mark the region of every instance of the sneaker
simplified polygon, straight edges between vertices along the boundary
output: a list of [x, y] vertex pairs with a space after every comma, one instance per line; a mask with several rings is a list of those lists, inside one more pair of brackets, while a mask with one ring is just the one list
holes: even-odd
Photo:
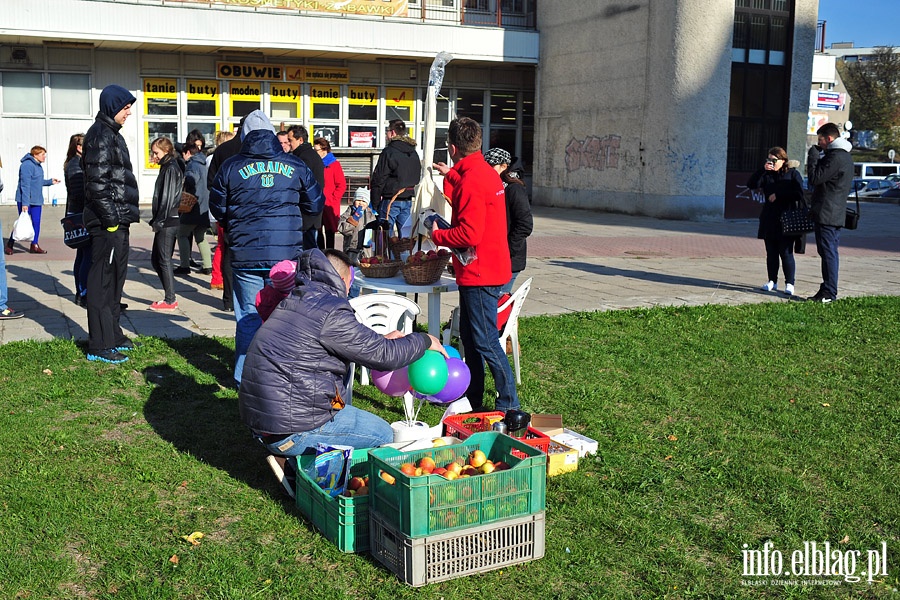
[[150, 305], [149, 309], [162, 311], [175, 310], [179, 307], [177, 301], [170, 303], [163, 301], [156, 301]]
[[794, 285], [792, 284], [786, 284], [785, 286], [784, 293], [788, 296], [793, 296], [794, 294]]
[[192, 272], [191, 271], [190, 267], [178, 267], [173, 270], [174, 275], [188, 275]]
[[835, 298], [830, 297], [820, 290], [817, 294], [811, 297], [807, 298], [808, 301], [820, 303], [829, 303], [833, 302]]
[[0, 320], [11, 320], [21, 318], [25, 315], [10, 308], [7, 308], [0, 311]]
[[88, 352], [87, 357], [88, 361], [99, 361], [112, 364], [119, 364], [128, 361], [129, 358], [114, 349], [108, 349], [94, 352]]
[[139, 348], [143, 345], [138, 342], [134, 342], [130, 340], [125, 340], [118, 345], [115, 350], [119, 352], [126, 352], [134, 350]]
[[777, 289], [777, 285], [774, 281], [770, 280], [760, 288], [764, 291], [769, 291], [769, 292], [778, 290]]

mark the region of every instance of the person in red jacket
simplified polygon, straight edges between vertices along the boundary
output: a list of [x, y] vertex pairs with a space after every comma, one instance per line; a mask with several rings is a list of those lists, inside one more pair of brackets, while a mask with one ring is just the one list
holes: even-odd
[[340, 163], [331, 152], [331, 143], [323, 137], [314, 138], [314, 149], [323, 160], [325, 183], [324, 187], [325, 199], [325, 208], [322, 216], [324, 231], [325, 248], [335, 248], [335, 238], [342, 210], [342, 198], [347, 189], [347, 180]]
[[452, 204], [451, 226], [447, 229], [440, 229], [437, 222], [432, 223], [431, 237], [435, 244], [455, 249], [469, 249], [464, 253], [454, 253], [453, 266], [460, 297], [460, 336], [471, 378], [466, 397], [476, 412], [483, 408], [484, 382], [484, 362], [490, 368], [497, 390], [496, 410], [506, 411], [520, 407], [515, 381], [506, 353], [499, 343], [497, 332], [497, 308], [502, 286], [511, 280], [511, 265], [507, 237], [505, 190], [499, 175], [486, 161], [481, 151], [482, 133], [480, 125], [469, 117], [462, 117], [451, 121], [448, 131], [449, 155], [455, 164], [452, 169], [442, 162], [433, 165], [445, 178], [445, 187]]

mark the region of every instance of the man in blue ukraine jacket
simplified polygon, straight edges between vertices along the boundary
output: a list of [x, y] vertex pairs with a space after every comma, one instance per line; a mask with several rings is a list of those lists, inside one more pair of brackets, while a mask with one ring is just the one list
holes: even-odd
[[257, 313], [255, 303], [256, 295], [266, 284], [270, 268], [280, 261], [295, 258], [302, 252], [302, 227], [304, 215], [310, 217], [321, 213], [324, 207], [324, 195], [310, 170], [301, 160], [284, 152], [269, 120], [261, 110], [255, 110], [246, 117], [241, 132], [242, 146], [239, 154], [226, 160], [217, 173], [210, 191], [210, 211], [226, 233], [233, 273], [233, 299], [236, 322], [234, 379], [239, 387], [247, 350], [262, 321]]

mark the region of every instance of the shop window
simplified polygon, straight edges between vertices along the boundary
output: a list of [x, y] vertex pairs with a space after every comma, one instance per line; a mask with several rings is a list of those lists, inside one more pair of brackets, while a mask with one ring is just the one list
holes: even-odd
[[517, 121], [517, 93], [501, 92], [491, 92], [490, 117], [490, 123], [493, 125], [514, 125]]
[[350, 125], [348, 129], [348, 139], [350, 148], [375, 148], [377, 140], [377, 128], [372, 126]]
[[255, 110], [260, 109], [261, 103], [261, 86], [260, 82], [245, 81], [239, 82], [231, 83], [230, 92], [231, 116], [238, 118], [245, 116]]
[[385, 91], [385, 116], [387, 122], [394, 119], [400, 119], [404, 121], [408, 127], [413, 127], [415, 116], [414, 112], [415, 96], [415, 92], [413, 88], [398, 88], [388, 87]]
[[456, 117], [469, 117], [480, 123], [483, 123], [484, 117], [484, 92], [481, 90], [459, 90], [457, 95], [456, 112]]
[[150, 152], [149, 148], [153, 141], [160, 137], [165, 137], [171, 140], [173, 144], [179, 141], [180, 137], [178, 133], [178, 122], [145, 121], [145, 137], [146, 147], [143, 151], [145, 162], [145, 167], [151, 169], [159, 168], [158, 166], [150, 162]]
[[52, 73], [49, 75], [50, 91], [50, 104], [51, 114], [82, 115], [92, 115], [89, 76], [84, 74]]
[[177, 116], [178, 112], [177, 99], [177, 81], [174, 79], [144, 79], [144, 114], [148, 116]]
[[335, 86], [315, 84], [310, 86], [310, 117], [316, 120], [329, 119], [340, 120], [341, 116], [341, 91], [339, 86]]
[[219, 85], [217, 81], [211, 80], [189, 80], [186, 82], [187, 102], [187, 116], [199, 118], [206, 117], [214, 117], [218, 118], [220, 114], [219, 108], [220, 104]]
[[277, 84], [273, 83], [270, 87], [270, 116], [273, 121], [299, 121], [302, 117], [302, 106], [303, 98], [302, 89], [300, 84]]
[[521, 120], [523, 127], [534, 127], [534, 92], [523, 92], [522, 115], [522, 120]]
[[340, 137], [341, 129], [339, 125], [326, 124], [322, 125], [312, 125], [313, 138], [321, 137], [326, 139], [332, 147], [336, 147], [340, 145]]
[[369, 121], [373, 122], [377, 121], [377, 112], [378, 90], [376, 87], [362, 87], [350, 86], [348, 90], [348, 118], [351, 120]]
[[42, 73], [2, 72], [3, 94], [3, 113], [44, 114], [43, 85]]

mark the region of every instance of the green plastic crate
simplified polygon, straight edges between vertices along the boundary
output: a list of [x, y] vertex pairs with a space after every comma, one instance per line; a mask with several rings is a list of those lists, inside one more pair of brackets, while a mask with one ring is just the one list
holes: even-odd
[[[369, 495], [349, 497], [343, 496], [331, 497], [323, 490], [304, 471], [314, 461], [315, 455], [303, 455], [298, 458], [299, 470], [296, 480], [296, 504], [298, 508], [328, 540], [334, 543], [343, 552], [352, 552], [359, 553], [368, 552], [370, 543], [369, 536], [370, 522], [369, 517], [370, 499]], [[350, 476], [366, 477], [368, 473], [368, 449], [355, 449], [351, 456]]]
[[454, 532], [419, 538], [411, 538], [399, 533], [388, 525], [379, 513], [371, 512], [371, 554], [376, 560], [395, 574], [402, 582], [415, 587], [503, 568], [542, 558], [545, 553], [545, 513], [511, 519]]
[[[508, 436], [492, 432], [472, 434], [462, 444], [404, 452], [391, 448], [377, 448], [369, 451], [370, 507], [396, 531], [413, 538], [469, 528], [507, 519], [535, 514], [545, 509], [546, 480], [546, 455], [539, 450]], [[480, 448], [493, 463], [501, 460], [511, 465], [511, 469], [452, 480], [439, 475], [407, 476], [400, 471], [400, 465], [407, 462], [417, 463], [422, 457], [430, 456], [439, 467], [455, 459], [464, 464], [470, 452]], [[379, 476], [383, 471], [394, 477], [395, 483], [389, 484]]]

